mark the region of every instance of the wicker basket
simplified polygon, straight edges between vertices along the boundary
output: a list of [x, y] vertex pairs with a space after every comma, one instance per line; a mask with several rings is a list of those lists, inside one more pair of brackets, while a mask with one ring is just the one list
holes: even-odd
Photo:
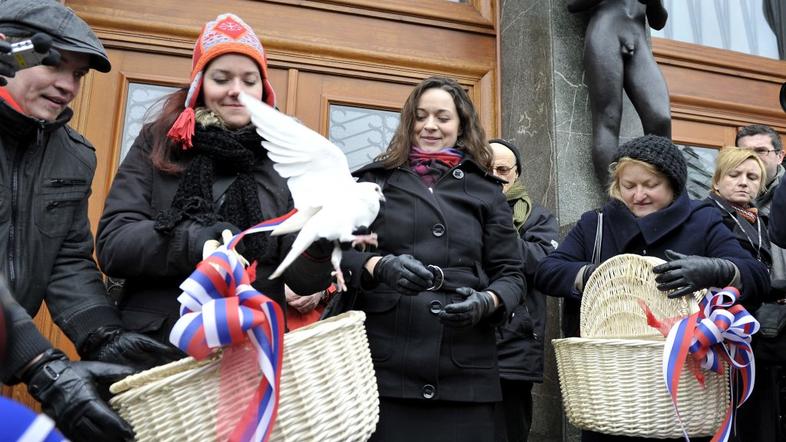
[[[365, 441], [374, 433], [378, 419], [379, 405], [377, 386], [364, 326], [365, 314], [357, 310], [285, 334], [278, 415], [271, 437], [271, 441]], [[205, 361], [195, 361], [191, 357], [134, 375], [112, 385], [111, 392], [120, 393], [109, 402], [134, 428], [138, 441], [203, 441], [226, 440], [233, 425], [217, 426], [216, 413], [219, 392], [221, 355]], [[221, 392], [222, 400], [238, 396], [236, 420], [240, 418], [250, 391], [259, 383], [260, 373], [254, 357], [245, 357], [240, 366], [232, 366], [240, 375], [233, 378], [229, 390], [225, 379]]]
[[[643, 299], [658, 319], [689, 315], [699, 309], [696, 300], [690, 297], [671, 300], [656, 288], [652, 267], [664, 261], [657, 258], [626, 254], [614, 257], [601, 264], [590, 278], [584, 292], [581, 308], [581, 338], [553, 339], [565, 412], [571, 423], [577, 427], [606, 434], [658, 438], [681, 438], [682, 432], [663, 379], [662, 362], [665, 338], [658, 331], [647, 325], [646, 317], [637, 300]], [[681, 374], [677, 400], [682, 421], [689, 436], [711, 436], [721, 424], [729, 403], [729, 388], [728, 377], [704, 370], [705, 388], [701, 387], [686, 365]]]

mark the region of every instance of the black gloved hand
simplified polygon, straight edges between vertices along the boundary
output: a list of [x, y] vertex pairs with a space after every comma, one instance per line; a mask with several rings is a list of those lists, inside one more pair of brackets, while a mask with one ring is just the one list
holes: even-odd
[[103, 397], [108, 397], [108, 385], [133, 373], [133, 368], [99, 362], [71, 362], [60, 350], [50, 349], [44, 353], [42, 358], [23, 374], [23, 380], [27, 383], [29, 392], [42, 406], [43, 411], [55, 420], [58, 429], [69, 439], [76, 441], [130, 440], [134, 438], [134, 433], [130, 425], [112, 411], [102, 399], [99, 390], [107, 394]]
[[[191, 235], [189, 246], [189, 252], [188, 256], [192, 263], [196, 264], [202, 261], [203, 245], [209, 240], [217, 240], [222, 243], [222, 232], [229, 229], [233, 235], [241, 231], [238, 227], [231, 223], [221, 221], [209, 226], [206, 226]], [[235, 248], [239, 254], [243, 255], [242, 241], [240, 241]]]
[[319, 238], [310, 245], [307, 249], [305, 253], [312, 259], [316, 261], [324, 261], [329, 260], [334, 249], [334, 245], [333, 241], [323, 238]]
[[382, 282], [405, 295], [415, 295], [433, 286], [433, 275], [431, 271], [418, 260], [407, 254], [402, 255], [387, 255], [381, 258], [377, 263], [374, 269], [373, 276], [376, 281]]
[[471, 288], [467, 287], [456, 288], [457, 293], [466, 297], [463, 301], [446, 305], [439, 316], [440, 321], [447, 326], [458, 328], [464, 328], [473, 326], [495, 311], [494, 302], [490, 293], [486, 292], [478, 292]]
[[669, 262], [656, 266], [652, 271], [659, 275], [654, 279], [658, 283], [657, 288], [662, 291], [677, 289], [668, 295], [669, 298], [674, 298], [692, 293], [699, 290], [711, 287], [724, 287], [734, 278], [736, 266], [726, 259], [695, 256], [689, 256], [670, 250], [666, 250], [665, 254]]
[[187, 356], [173, 346], [163, 344], [147, 336], [133, 332], [125, 331], [118, 327], [101, 327], [90, 333], [80, 350], [83, 359], [103, 362], [123, 364], [139, 371], [144, 370], [178, 360]]

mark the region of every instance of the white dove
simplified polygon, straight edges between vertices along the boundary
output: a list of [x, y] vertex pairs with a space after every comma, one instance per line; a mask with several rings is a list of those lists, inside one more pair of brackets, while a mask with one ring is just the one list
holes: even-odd
[[358, 228], [370, 226], [377, 216], [383, 195], [379, 185], [369, 182], [356, 182], [351, 175], [346, 157], [340, 149], [324, 137], [293, 119], [245, 93], [240, 93], [239, 100], [248, 110], [271, 160], [275, 162], [274, 169], [286, 180], [297, 212], [272, 231], [273, 236], [299, 231], [290, 251], [269, 279], [276, 278], [317, 239], [324, 238], [334, 242], [331, 260], [337, 281], [338, 290], [345, 291], [346, 285], [340, 267], [342, 254], [340, 243], [346, 242], [377, 245], [376, 235], [353, 235]]

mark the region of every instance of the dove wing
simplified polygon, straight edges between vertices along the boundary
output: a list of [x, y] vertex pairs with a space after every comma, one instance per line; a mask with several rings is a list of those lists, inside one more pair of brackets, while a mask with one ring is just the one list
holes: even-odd
[[291, 117], [244, 93], [239, 98], [251, 114], [251, 118], [263, 140], [262, 144], [266, 149], [270, 158], [275, 162], [274, 168], [287, 181], [296, 209], [312, 211], [321, 207], [329, 200], [339, 198], [354, 184], [346, 157], [338, 147], [318, 133], [301, 124]]

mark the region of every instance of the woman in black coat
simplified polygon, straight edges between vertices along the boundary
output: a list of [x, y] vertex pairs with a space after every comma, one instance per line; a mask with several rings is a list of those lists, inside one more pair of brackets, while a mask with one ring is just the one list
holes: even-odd
[[[650, 135], [635, 139], [621, 146], [615, 159], [610, 190], [611, 199], [603, 208], [603, 227], [599, 263], [618, 254], [627, 253], [655, 256], [670, 261], [654, 268], [659, 290], [676, 290], [669, 295], [687, 295], [702, 288], [734, 286], [741, 290], [740, 303], [756, 302], [770, 290], [767, 268], [743, 249], [723, 222], [717, 210], [709, 204], [690, 200], [685, 191], [687, 172], [686, 164], [680, 152], [668, 139]], [[599, 214], [592, 210], [584, 214], [555, 252], [542, 261], [535, 275], [535, 285], [546, 294], [565, 298], [567, 325], [564, 330], [568, 336], [578, 336], [578, 314], [583, 287], [596, 265], [592, 260]], [[623, 438], [584, 431], [581, 436], [584, 441], [628, 440]]]
[[[712, 190], [706, 200], [711, 205], [718, 209], [724, 223], [745, 250], [769, 269], [773, 265], [766, 222], [758, 216], [758, 212], [752, 203], [761, 192], [762, 183], [766, 182], [766, 170], [762, 161], [753, 150], [730, 147], [721, 150], [716, 159], [716, 166], [712, 181]], [[761, 299], [749, 300], [745, 304], [746, 309], [753, 311], [764, 301], [768, 300], [766, 296]]]
[[[191, 86], [177, 91], [168, 97], [158, 118], [143, 129], [118, 170], [106, 201], [97, 236], [97, 260], [107, 275], [125, 279], [119, 304], [123, 322], [128, 329], [147, 334], [168, 343], [169, 332], [179, 317], [179, 284], [191, 274], [202, 257], [203, 244], [208, 240], [221, 238], [221, 232], [226, 229], [236, 233], [265, 220], [283, 215], [292, 209], [293, 203], [285, 181], [274, 169], [248, 114], [237, 98], [242, 91], [275, 106], [275, 93], [268, 79], [264, 51], [252, 29], [233, 14], [224, 14], [206, 24], [195, 46]], [[237, 248], [247, 259], [258, 263], [255, 288], [284, 306], [284, 282], [298, 294], [311, 294], [327, 287], [330, 281], [329, 247], [316, 243], [279, 278], [272, 281], [267, 279], [289, 250], [294, 236], [271, 237], [264, 233], [247, 236]]]
[[[772, 261], [766, 219], [759, 216], [753, 202], [763, 189], [763, 183], [767, 182], [765, 165], [754, 150], [729, 147], [721, 150], [716, 159], [716, 166], [712, 181], [712, 190], [706, 200], [718, 209], [727, 228], [732, 231], [742, 247], [763, 264], [770, 268]], [[733, 440], [737, 442], [775, 442], [779, 440], [780, 418], [780, 367], [765, 362], [770, 352], [755, 334], [753, 338], [754, 355], [757, 359], [754, 391], [746, 402], [739, 408], [736, 419], [737, 434]], [[771, 301], [764, 298], [744, 302], [746, 309], [753, 313], [760, 305], [762, 301]], [[773, 298], [772, 291], [767, 298]]]
[[493, 403], [501, 400], [494, 329], [521, 301], [524, 290], [520, 253], [510, 211], [501, 192], [500, 181], [490, 174], [491, 156], [479, 119], [467, 94], [456, 81], [442, 77], [431, 77], [417, 85], [402, 108], [401, 123], [382, 158], [356, 172], [360, 180], [381, 183], [386, 200], [371, 228], [380, 237], [377, 251], [346, 253], [342, 262], [352, 276], [348, 283], [359, 292], [355, 307], [367, 313], [366, 327], [379, 388], [381, 417], [372, 441], [492, 441], [494, 437]]

